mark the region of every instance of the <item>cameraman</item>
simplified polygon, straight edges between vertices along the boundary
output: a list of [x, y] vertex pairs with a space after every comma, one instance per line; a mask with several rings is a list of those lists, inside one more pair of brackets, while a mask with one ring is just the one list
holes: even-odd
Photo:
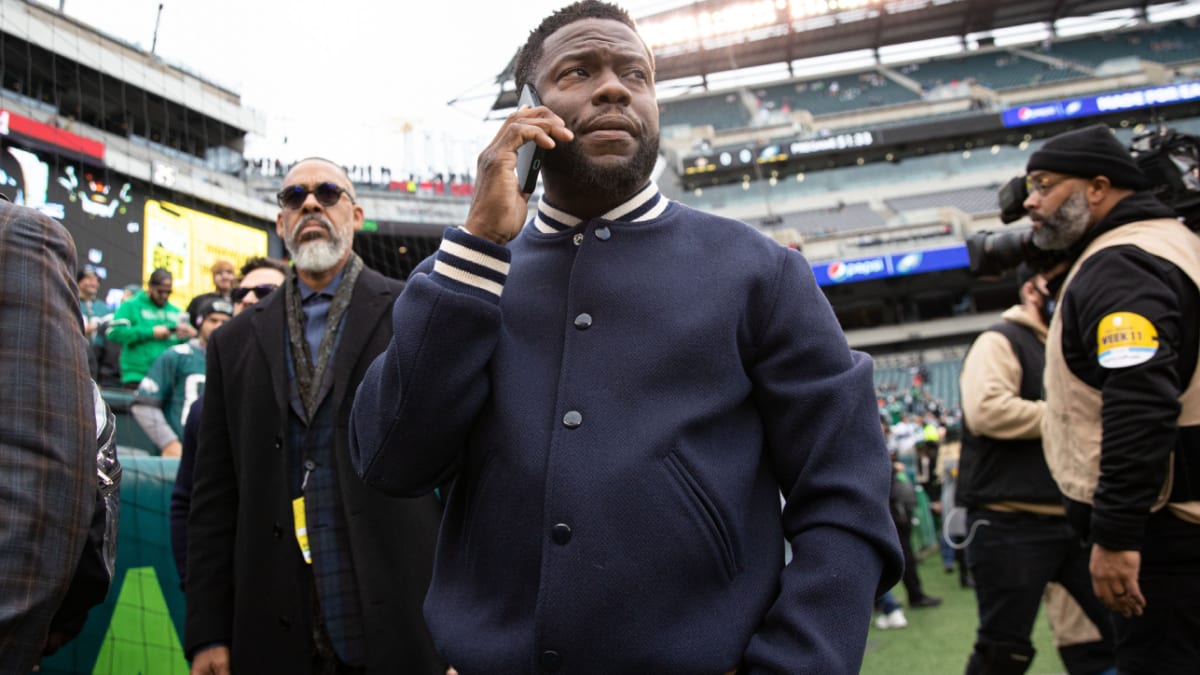
[[1043, 414], [1042, 381], [1045, 359], [1044, 341], [1054, 305], [1045, 274], [1035, 274], [1029, 264], [1018, 267], [1020, 303], [1003, 312], [1002, 321], [981, 333], [965, 356], [960, 379], [964, 425], [956, 501], [966, 507], [971, 536], [967, 540], [967, 559], [975, 584], [979, 621], [976, 642], [966, 668], [967, 675], [1019, 675], [1029, 668], [1035, 653], [1030, 637], [1047, 582], [1057, 581], [1070, 592], [1104, 639], [1063, 649], [1063, 660], [1072, 674], [1101, 672], [1112, 665], [1112, 636], [1108, 614], [1092, 592], [1088, 570], [1088, 553], [1065, 519], [1061, 495], [1044, 460], [1041, 433]]
[[1064, 495], [1068, 521], [1093, 543], [1090, 560], [1093, 589], [1101, 601], [1120, 615], [1114, 617], [1118, 666], [1122, 673], [1194, 673], [1200, 658], [1200, 380], [1195, 376], [1200, 339], [1200, 239], [1176, 220], [1173, 211], [1144, 190], [1151, 186], [1128, 153], [1105, 126], [1098, 125], [1057, 135], [1031, 156], [1027, 166], [1029, 196], [1025, 203], [1033, 223], [1033, 243], [1042, 249], [1069, 250], [1072, 261], [1047, 338], [1043, 440], [1048, 465]]

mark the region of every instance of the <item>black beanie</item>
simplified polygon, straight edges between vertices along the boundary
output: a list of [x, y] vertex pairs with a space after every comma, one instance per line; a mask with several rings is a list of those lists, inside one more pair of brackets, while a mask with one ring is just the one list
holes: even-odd
[[233, 307], [230, 301], [218, 297], [216, 298], [207, 298], [201, 301], [192, 318], [193, 325], [198, 328], [208, 316], [214, 313], [222, 313], [232, 317], [233, 315]]
[[1151, 183], [1140, 170], [1128, 150], [1120, 144], [1108, 127], [1102, 123], [1057, 135], [1050, 139], [1038, 150], [1031, 155], [1026, 168], [1027, 173], [1041, 170], [1086, 178], [1104, 176], [1116, 187], [1138, 190], [1151, 187]]

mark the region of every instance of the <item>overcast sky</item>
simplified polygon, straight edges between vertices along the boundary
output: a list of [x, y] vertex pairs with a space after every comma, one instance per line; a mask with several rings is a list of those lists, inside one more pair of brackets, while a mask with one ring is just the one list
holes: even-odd
[[[402, 0], [164, 0], [155, 53], [242, 94], [243, 103], [267, 115], [266, 136], [248, 138], [247, 156], [292, 159], [313, 155], [329, 156], [345, 164], [373, 164], [399, 170], [473, 170], [478, 153], [491, 138], [499, 123], [482, 123], [492, 99], [478, 99], [447, 107], [448, 101], [484, 91], [498, 73], [541, 19], [570, 0]], [[66, 14], [149, 51], [153, 40], [159, 0], [65, 0]], [[623, 3], [636, 18], [678, 2], [661, 0], [634, 0]], [[43, 4], [58, 8], [59, 0], [39, 0]]]

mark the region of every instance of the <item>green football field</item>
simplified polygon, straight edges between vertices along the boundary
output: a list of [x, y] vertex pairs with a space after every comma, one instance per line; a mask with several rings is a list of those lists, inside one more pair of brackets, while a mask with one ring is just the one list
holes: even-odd
[[[920, 566], [920, 576], [926, 593], [943, 598], [943, 604], [937, 607], [911, 610], [907, 608], [907, 598], [902, 586], [898, 585], [893, 591], [898, 601], [904, 604], [908, 627], [903, 629], [878, 630], [872, 620], [862, 671], [862, 675], [961, 675], [973, 644], [977, 625], [976, 604], [973, 590], [960, 588], [957, 573], [945, 574], [937, 550], [926, 555]], [[1033, 637], [1036, 654], [1032, 667], [1027, 672], [1031, 675], [1058, 675], [1066, 672], [1054, 646], [1044, 609], [1039, 614]]]

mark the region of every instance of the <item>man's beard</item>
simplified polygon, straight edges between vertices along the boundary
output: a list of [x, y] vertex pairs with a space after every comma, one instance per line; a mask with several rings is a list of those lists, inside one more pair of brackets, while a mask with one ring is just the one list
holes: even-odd
[[1032, 240], [1035, 246], [1044, 250], [1064, 250], [1078, 242], [1087, 230], [1090, 219], [1090, 208], [1085, 194], [1081, 191], [1075, 191], [1049, 216], [1043, 220], [1033, 233]]
[[599, 165], [585, 154], [577, 141], [560, 143], [546, 154], [543, 164], [544, 171], [553, 174], [574, 190], [586, 191], [613, 198], [624, 198], [630, 196], [644, 185], [649, 178], [657, 160], [659, 140], [655, 133], [649, 136], [640, 136], [635, 154], [626, 161], [618, 165]]
[[[299, 221], [284, 242], [296, 268], [300, 270], [315, 272], [323, 272], [334, 268], [346, 255], [352, 244], [350, 237], [339, 236], [337, 230], [329, 220], [319, 215], [309, 215]], [[318, 222], [325, 226], [329, 238], [300, 242], [294, 237], [309, 223], [314, 221]]]

